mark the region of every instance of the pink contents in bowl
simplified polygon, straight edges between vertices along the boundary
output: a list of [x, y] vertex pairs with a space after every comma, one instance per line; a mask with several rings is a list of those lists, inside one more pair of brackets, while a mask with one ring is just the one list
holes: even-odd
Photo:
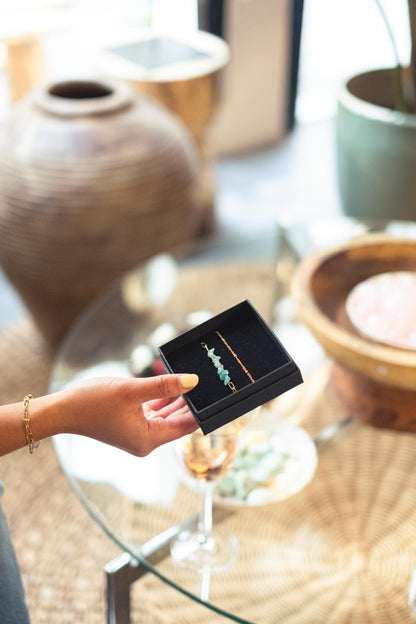
[[357, 284], [350, 292], [346, 300], [346, 309], [350, 321], [359, 332], [376, 341], [397, 347], [409, 349], [416, 349], [416, 272], [408, 271], [400, 271], [379, 274], [371, 277]]

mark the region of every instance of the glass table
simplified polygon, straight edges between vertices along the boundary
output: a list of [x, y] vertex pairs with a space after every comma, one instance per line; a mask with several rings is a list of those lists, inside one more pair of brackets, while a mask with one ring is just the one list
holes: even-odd
[[[298, 322], [290, 294], [290, 277], [303, 254], [341, 238], [361, 233], [367, 225], [343, 218], [326, 224], [327, 235], [314, 226], [284, 226], [257, 236], [198, 246], [179, 260], [162, 254], [129, 274], [107, 291], [83, 313], [66, 337], [55, 362], [49, 390], [55, 391], [79, 379], [103, 375], [129, 376], [146, 371], [142, 356], [170, 337], [244, 299], [249, 299], [274, 329], [305, 375], [305, 383], [267, 405], [248, 428], [277, 427], [282, 421], [292, 423], [295, 429], [306, 432], [317, 450], [318, 464], [310, 468], [310, 476], [258, 503], [215, 496], [214, 522], [237, 537], [240, 546], [237, 561], [223, 572], [198, 574], [174, 563], [168, 544], [198, 511], [198, 495], [176, 468], [173, 445], [161, 447], [145, 458], [137, 458], [91, 439], [70, 435], [55, 436], [54, 445], [61, 464], [75, 492], [92, 517], [125, 553], [107, 566], [108, 622], [129, 623], [129, 585], [149, 571], [189, 598], [190, 610], [196, 601], [208, 608], [212, 623], [224, 619], [252, 624], [328, 622], [409, 622], [408, 590], [416, 559], [416, 441], [413, 435], [369, 428], [354, 420], [335, 396], [330, 385], [330, 363], [306, 329]], [[397, 223], [391, 235], [401, 234], [403, 225]], [[192, 622], [192, 610], [188, 617], [184, 611], [183, 622]], [[297, 458], [302, 466], [302, 450]]]

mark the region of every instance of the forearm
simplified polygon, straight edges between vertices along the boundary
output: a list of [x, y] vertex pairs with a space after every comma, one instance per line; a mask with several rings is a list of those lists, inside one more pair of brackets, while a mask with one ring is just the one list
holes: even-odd
[[[30, 426], [33, 436], [34, 441], [38, 441], [65, 431], [65, 423], [64, 394], [59, 392], [30, 400], [29, 406]], [[0, 456], [25, 446], [27, 443], [23, 418], [24, 414], [23, 401], [7, 405], [0, 407]]]
[[[77, 434], [87, 436], [140, 456], [147, 454], [160, 445], [192, 432], [197, 428], [197, 423], [183, 399], [174, 399], [188, 391], [198, 383], [198, 377], [192, 373], [181, 375], [166, 375], [143, 379], [117, 378], [100, 378], [83, 381], [55, 393], [30, 400], [29, 404], [30, 428], [34, 442], [61, 433]], [[24, 406], [23, 401], [0, 407], [0, 456], [25, 446], [28, 442], [25, 432], [24, 419]]]

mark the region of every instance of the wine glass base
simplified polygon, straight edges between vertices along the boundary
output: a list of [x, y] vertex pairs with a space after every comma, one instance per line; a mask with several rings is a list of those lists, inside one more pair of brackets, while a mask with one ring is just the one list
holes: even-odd
[[171, 543], [170, 549], [172, 557], [176, 564], [200, 572], [215, 572], [223, 570], [230, 566], [236, 561], [238, 554], [238, 539], [233, 535], [224, 535], [215, 529], [206, 540], [196, 529], [183, 530]]

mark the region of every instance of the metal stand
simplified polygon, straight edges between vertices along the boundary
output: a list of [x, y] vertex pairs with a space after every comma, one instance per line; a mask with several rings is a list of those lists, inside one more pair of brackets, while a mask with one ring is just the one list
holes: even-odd
[[124, 553], [106, 565], [104, 569], [106, 577], [107, 619], [107, 624], [130, 624], [130, 586], [150, 570], [142, 561], [144, 560], [153, 566], [165, 558], [169, 552], [169, 542], [180, 532], [196, 521], [194, 517], [182, 525], [171, 528], [145, 543], [140, 549], [136, 558], [128, 553]]
[[104, 569], [106, 576], [107, 619], [107, 624], [130, 624], [130, 585], [149, 571], [141, 564], [127, 553], [123, 554], [106, 565]]

